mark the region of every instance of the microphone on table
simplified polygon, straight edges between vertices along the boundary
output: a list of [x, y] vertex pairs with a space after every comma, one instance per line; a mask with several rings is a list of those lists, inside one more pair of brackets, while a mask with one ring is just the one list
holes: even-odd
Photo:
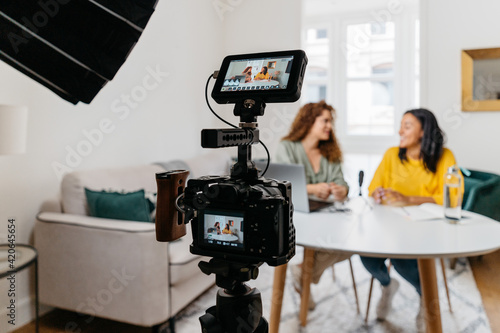
[[359, 196], [362, 196], [362, 186], [364, 178], [364, 171], [362, 170], [360, 170], [358, 179], [359, 185]]
[[362, 186], [364, 178], [364, 171], [362, 170], [360, 170], [358, 178], [359, 188], [359, 196], [363, 198], [367, 206], [371, 209], [373, 209], [372, 205], [370, 203], [367, 198], [363, 197], [362, 194]]

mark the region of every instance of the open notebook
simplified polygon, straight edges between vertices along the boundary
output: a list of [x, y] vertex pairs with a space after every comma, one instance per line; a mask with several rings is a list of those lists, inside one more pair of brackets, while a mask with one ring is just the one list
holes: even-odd
[[411, 220], [416, 221], [422, 221], [427, 220], [440, 219], [444, 218], [443, 206], [435, 204], [429, 203], [425, 203], [420, 205], [416, 206], [394, 207], [392, 208], [395, 212], [404, 216]]

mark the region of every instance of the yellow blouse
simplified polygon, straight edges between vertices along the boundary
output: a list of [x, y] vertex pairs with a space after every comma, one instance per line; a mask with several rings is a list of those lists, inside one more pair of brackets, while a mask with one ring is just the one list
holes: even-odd
[[270, 76], [269, 73], [266, 73], [265, 75], [261, 73], [258, 73], [254, 78], [254, 79], [261, 80], [265, 80], [269, 79]]
[[[436, 203], [441, 205], [443, 202], [443, 195], [444, 177], [449, 167], [455, 165], [456, 163], [453, 153], [447, 148], [443, 148], [443, 154], [437, 164], [437, 168], [435, 173], [428, 171], [424, 166], [422, 160], [414, 160], [410, 158], [402, 163], [398, 156], [399, 147], [392, 147], [387, 150], [373, 177], [369, 187], [369, 195], [371, 196], [374, 190], [379, 187], [390, 188], [407, 196], [414, 196], [433, 197]], [[462, 194], [463, 192], [463, 179], [462, 181]]]

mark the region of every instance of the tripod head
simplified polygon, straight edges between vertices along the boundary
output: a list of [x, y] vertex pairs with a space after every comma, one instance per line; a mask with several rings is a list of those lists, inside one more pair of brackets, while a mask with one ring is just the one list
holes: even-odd
[[216, 274], [216, 283], [220, 288], [217, 294], [216, 305], [208, 309], [204, 315], [200, 317], [200, 321], [203, 332], [210, 333], [255, 332], [263, 333], [267, 332], [268, 326], [267, 322], [262, 316], [262, 304], [260, 292], [255, 288], [251, 288], [244, 283], [251, 279], [256, 279], [258, 275], [258, 267], [263, 263], [251, 264], [247, 264], [225, 261], [217, 259], [211, 259], [209, 263], [201, 261], [198, 266], [206, 274]]

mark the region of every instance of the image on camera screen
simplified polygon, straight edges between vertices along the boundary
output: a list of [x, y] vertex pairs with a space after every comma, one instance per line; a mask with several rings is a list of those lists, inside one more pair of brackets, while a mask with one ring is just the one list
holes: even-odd
[[244, 219], [244, 214], [240, 212], [205, 211], [204, 216], [204, 244], [212, 246], [218, 246], [244, 250], [244, 231], [243, 227]]
[[222, 92], [239, 91], [250, 91], [286, 89], [287, 87], [293, 60], [293, 56], [283, 56], [285, 57], [262, 58], [244, 59], [232, 60], [230, 63], [220, 91]]

